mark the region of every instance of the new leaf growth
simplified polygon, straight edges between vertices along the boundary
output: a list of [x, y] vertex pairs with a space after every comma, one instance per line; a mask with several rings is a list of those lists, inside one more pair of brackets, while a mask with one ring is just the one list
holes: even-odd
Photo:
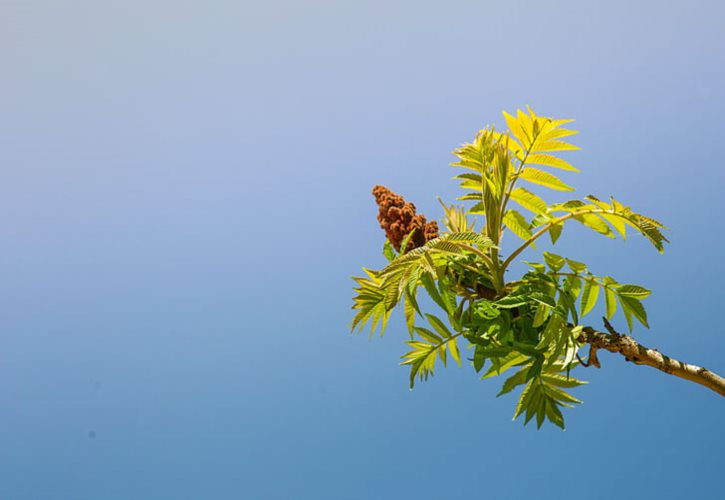
[[[444, 232], [415, 212], [415, 207], [385, 187], [378, 186], [372, 191], [380, 208], [378, 219], [387, 236], [384, 252], [390, 263], [380, 270], [365, 269], [366, 276], [356, 278], [352, 329], [358, 331], [370, 323], [371, 334], [379, 327], [382, 335], [392, 310], [402, 305], [410, 338], [402, 364], [410, 367], [410, 385], [430, 377], [439, 362], [445, 366], [450, 358], [461, 365], [461, 345], [470, 354], [470, 365], [484, 378], [505, 375], [500, 395], [520, 389], [513, 418], [523, 415], [525, 424], [535, 418], [539, 428], [546, 419], [563, 429], [564, 421], [561, 409], [580, 403], [568, 390], [584, 383], [569, 373], [581, 363], [598, 365], [596, 348], [617, 349], [616, 340], [632, 337], [597, 332], [585, 326], [583, 318], [602, 300], [605, 305], [607, 326], [619, 309], [631, 332], [636, 322], [648, 327], [647, 315], [642, 302], [651, 292], [640, 285], [619, 283], [614, 277], [594, 275], [584, 263], [544, 251], [537, 263], [531, 253], [537, 240], [546, 236], [555, 244], [566, 225], [574, 221], [606, 237], [626, 236], [629, 229], [644, 236], [661, 253], [664, 249], [663, 224], [639, 213], [617, 200], [604, 201], [594, 196], [551, 204], [532, 190], [544, 188], [565, 192], [574, 189], [555, 175], [556, 170], [579, 172], [558, 153], [579, 149], [564, 140], [577, 132], [564, 127], [573, 120], [559, 120], [538, 116], [530, 109], [513, 114], [503, 113], [509, 130], [501, 133], [488, 126], [454, 152], [462, 172], [455, 177], [464, 193], [459, 199], [468, 203], [467, 208], [444, 205]], [[529, 269], [515, 280], [506, 280], [507, 269], [526, 251]], [[422, 289], [441, 310], [436, 314], [421, 311], [417, 297]], [[508, 232], [519, 242], [508, 255], [501, 254], [501, 241]], [[674, 373], [645, 358], [628, 360]], [[584, 362], [579, 351], [589, 343], [589, 362]], [[610, 335], [611, 344], [602, 343], [602, 335]], [[475, 229], [478, 217], [483, 218], [480, 230]]]

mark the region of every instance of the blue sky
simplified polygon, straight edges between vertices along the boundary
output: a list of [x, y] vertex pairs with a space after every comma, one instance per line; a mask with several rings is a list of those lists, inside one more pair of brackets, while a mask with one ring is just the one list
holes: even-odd
[[488, 123], [502, 126], [501, 111], [531, 105], [539, 114], [576, 119], [581, 150], [568, 157], [583, 173], [566, 177], [581, 194], [614, 195], [669, 225], [672, 245], [660, 256], [640, 238], [612, 241], [575, 229], [565, 232], [557, 251], [588, 263], [593, 270], [654, 289], [647, 303], [653, 329], [635, 332], [641, 341], [673, 356], [725, 372], [722, 299], [725, 96], [725, 11], [719, 2], [393, 2], [71, 1], [5, 0], [0, 3], [0, 235], [0, 499], [340, 499], [555, 498], [563, 494], [597, 498], [714, 498], [719, 492], [724, 440], [722, 399], [703, 388], [602, 354], [603, 369], [578, 374], [592, 383], [576, 391], [585, 404], [567, 414], [567, 431], [511, 423], [514, 397], [494, 398], [500, 381], [480, 381], [469, 367], [447, 369], [411, 392], [400, 360], [405, 334], [398, 317], [382, 340], [349, 334], [352, 275], [383, 263], [371, 187], [382, 182], [414, 202], [430, 219], [441, 216], [435, 197], [455, 198], [451, 151]]

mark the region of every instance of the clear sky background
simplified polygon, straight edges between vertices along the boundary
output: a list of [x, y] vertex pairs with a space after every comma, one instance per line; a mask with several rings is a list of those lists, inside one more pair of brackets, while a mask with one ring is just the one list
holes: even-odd
[[0, 500], [230, 499], [315, 499], [588, 498], [718, 498], [722, 493], [725, 401], [704, 388], [602, 353], [603, 370], [580, 370], [590, 384], [575, 391], [585, 404], [566, 413], [567, 431], [512, 423], [514, 396], [495, 398], [501, 381], [480, 381], [470, 367], [450, 368], [410, 392], [405, 368], [398, 366], [406, 332], [396, 318], [384, 339], [349, 334], [352, 276], [363, 266], [382, 266], [382, 236], [370, 188], [379, 182], [408, 197], [430, 218], [441, 217], [435, 195], [451, 200], [457, 195], [451, 151], [488, 123], [502, 126], [501, 111], [530, 105], [540, 114], [577, 120], [579, 151], [567, 157], [584, 171], [564, 178], [579, 187], [578, 194], [614, 195], [669, 225], [672, 244], [662, 256], [640, 238], [611, 241], [585, 231], [566, 230], [557, 250], [605, 274], [655, 290], [647, 304], [653, 329], [635, 331], [641, 341], [673, 356], [725, 372], [724, 262], [725, 12], [721, 2], [390, 2], [100, 1], [0, 0]]

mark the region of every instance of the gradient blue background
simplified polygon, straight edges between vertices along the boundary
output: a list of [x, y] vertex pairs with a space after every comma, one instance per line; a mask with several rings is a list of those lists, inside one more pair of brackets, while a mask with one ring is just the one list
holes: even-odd
[[720, 2], [395, 2], [71, 1], [1, 0], [0, 13], [0, 499], [342, 499], [557, 498], [719, 498], [722, 494], [724, 400], [706, 389], [603, 354], [604, 369], [581, 371], [592, 384], [576, 391], [585, 404], [567, 414], [567, 431], [511, 423], [514, 397], [494, 398], [501, 381], [479, 381], [470, 368], [450, 368], [410, 393], [406, 369], [398, 366], [405, 334], [398, 318], [383, 340], [349, 334], [352, 276], [363, 266], [380, 266], [382, 240], [370, 188], [380, 182], [405, 195], [431, 218], [441, 217], [435, 194], [451, 201], [456, 195], [450, 152], [489, 122], [502, 126], [501, 110], [531, 105], [539, 114], [576, 118], [581, 151], [567, 157], [584, 171], [564, 178], [580, 187], [578, 193], [613, 194], [669, 224], [672, 244], [662, 257], [640, 238], [612, 241], [575, 229], [567, 230], [557, 249], [601, 272], [655, 289], [647, 303], [653, 330], [636, 332], [642, 341], [672, 355], [724, 372], [723, 246], [725, 103], [725, 10]]

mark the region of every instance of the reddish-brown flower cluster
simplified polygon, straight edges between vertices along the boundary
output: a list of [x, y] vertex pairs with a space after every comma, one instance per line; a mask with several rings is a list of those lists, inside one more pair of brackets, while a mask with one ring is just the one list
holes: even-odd
[[379, 185], [374, 187], [372, 192], [379, 207], [379, 213], [377, 218], [388, 239], [396, 250], [400, 251], [403, 240], [409, 233], [414, 232], [407, 245], [406, 252], [422, 246], [428, 241], [438, 237], [438, 226], [436, 221], [426, 222], [425, 216], [416, 213], [416, 208], [412, 203], [406, 202], [402, 196], [396, 194], [387, 188]]

